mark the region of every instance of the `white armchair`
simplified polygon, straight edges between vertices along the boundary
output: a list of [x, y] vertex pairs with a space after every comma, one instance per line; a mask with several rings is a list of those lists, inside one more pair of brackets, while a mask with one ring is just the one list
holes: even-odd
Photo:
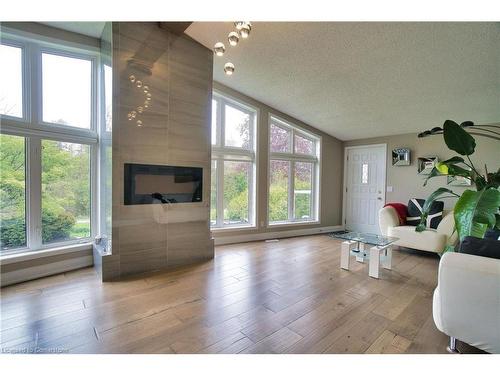
[[433, 300], [433, 318], [438, 329], [450, 337], [450, 351], [456, 351], [455, 338], [489, 353], [500, 353], [500, 259], [496, 259], [452, 252], [443, 255], [439, 267], [438, 285], [435, 290]]
[[436, 229], [427, 229], [422, 232], [415, 232], [415, 226], [400, 225], [398, 216], [396, 210], [392, 207], [388, 206], [383, 208], [379, 212], [379, 226], [382, 234], [399, 238], [394, 245], [432, 252], [441, 252], [447, 244], [455, 245], [457, 241], [457, 234], [454, 230], [454, 219], [452, 211], [447, 212], [443, 212], [443, 219]]

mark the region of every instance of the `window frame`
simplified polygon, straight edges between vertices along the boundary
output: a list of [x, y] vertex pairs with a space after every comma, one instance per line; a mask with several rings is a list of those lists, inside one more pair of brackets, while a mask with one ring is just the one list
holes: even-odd
[[[256, 182], [257, 170], [257, 123], [260, 110], [217, 90], [213, 90], [212, 100], [217, 101], [216, 132], [215, 130], [216, 140], [215, 144], [211, 144], [211, 163], [215, 161], [216, 167], [216, 222], [213, 226], [210, 219], [210, 229], [215, 231], [256, 228], [257, 217], [256, 196], [257, 186]], [[224, 224], [224, 162], [251, 162], [251, 169], [248, 183], [249, 195], [248, 199], [249, 213], [249, 223], [233, 224]], [[251, 147], [248, 149], [225, 145], [225, 112], [224, 108], [226, 104], [236, 109], [246, 113], [250, 115], [249, 128], [249, 139]]]
[[[94, 48], [58, 40], [35, 36], [31, 34], [16, 31], [2, 25], [2, 39], [1, 44], [22, 48], [23, 82], [22, 92], [23, 108], [23, 118], [4, 115], [0, 115], [2, 125], [0, 129], [1, 134], [25, 137], [25, 153], [26, 173], [25, 177], [26, 211], [26, 246], [12, 249], [1, 250], [0, 256], [16, 255], [26, 253], [34, 253], [44, 250], [72, 246], [79, 244], [90, 244], [99, 230], [98, 199], [98, 151], [99, 145], [98, 130], [100, 123], [101, 104], [98, 90], [102, 81], [100, 50]], [[48, 140], [89, 145], [90, 189], [90, 237], [42, 244], [41, 202], [42, 166], [42, 140]], [[48, 53], [60, 56], [89, 60], [91, 61], [91, 105], [90, 128], [86, 129], [63, 125], [43, 122], [42, 110], [43, 102], [42, 69], [42, 53]]]
[[[267, 200], [267, 227], [272, 227], [296, 225], [320, 224], [320, 197], [321, 191], [320, 187], [321, 175], [321, 159], [322, 137], [306, 130], [272, 113], [269, 113], [268, 120], [268, 153]], [[285, 221], [270, 221], [270, 207], [269, 203], [271, 184], [271, 160], [286, 161], [290, 163], [290, 167], [288, 179], [288, 219]], [[295, 163], [298, 162], [312, 163], [311, 190], [311, 215], [312, 219], [304, 220], [295, 218]], [[273, 124], [290, 132], [290, 152], [279, 152], [271, 151], [271, 127]], [[296, 153], [295, 149], [295, 134], [313, 142], [313, 154]]]

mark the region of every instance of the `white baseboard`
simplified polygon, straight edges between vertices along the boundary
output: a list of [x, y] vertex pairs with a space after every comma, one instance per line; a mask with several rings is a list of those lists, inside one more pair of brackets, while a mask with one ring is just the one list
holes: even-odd
[[270, 232], [264, 232], [252, 234], [238, 235], [231, 236], [217, 237], [217, 234], [214, 235], [215, 245], [221, 245], [239, 243], [281, 238], [293, 237], [311, 235], [315, 234], [326, 233], [336, 231], [343, 230], [343, 226], [339, 225], [340, 226], [334, 226], [320, 227], [301, 229], [294, 229], [282, 231]]

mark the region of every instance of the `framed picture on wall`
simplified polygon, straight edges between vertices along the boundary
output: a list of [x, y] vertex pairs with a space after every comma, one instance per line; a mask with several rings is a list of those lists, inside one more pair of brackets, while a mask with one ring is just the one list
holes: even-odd
[[438, 157], [434, 156], [429, 156], [431, 157], [420, 157], [419, 156], [417, 165], [418, 173], [418, 174], [425, 175], [426, 175], [430, 174], [432, 170], [438, 161]]
[[410, 149], [406, 148], [396, 148], [392, 150], [392, 165], [395, 166], [406, 166], [410, 165], [411, 162], [410, 157]]

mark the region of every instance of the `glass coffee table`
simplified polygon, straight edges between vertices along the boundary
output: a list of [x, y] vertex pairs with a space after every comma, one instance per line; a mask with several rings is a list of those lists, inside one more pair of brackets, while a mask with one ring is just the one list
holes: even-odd
[[[368, 260], [369, 264], [369, 276], [375, 278], [379, 279], [379, 274], [380, 264], [385, 269], [391, 270], [392, 254], [392, 244], [400, 238], [374, 234], [357, 232], [332, 234], [332, 237], [344, 240], [341, 246], [341, 259], [340, 266], [342, 269], [349, 270], [350, 256], [354, 256], [359, 263]], [[367, 251], [365, 245], [372, 245]]]

